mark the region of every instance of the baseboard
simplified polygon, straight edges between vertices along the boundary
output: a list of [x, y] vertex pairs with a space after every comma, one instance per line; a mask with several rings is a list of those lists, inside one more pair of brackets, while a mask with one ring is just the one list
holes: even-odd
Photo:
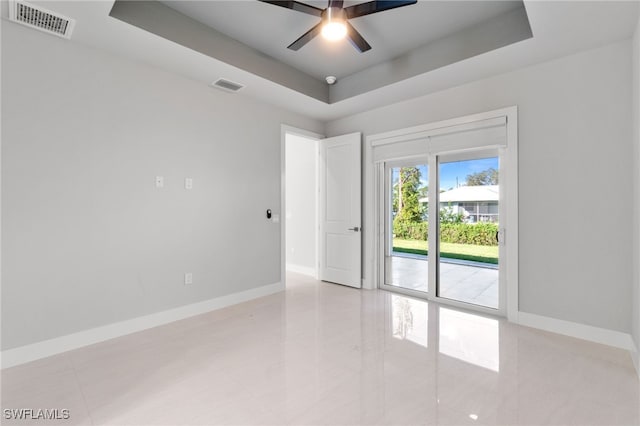
[[287, 263], [286, 266], [286, 270], [292, 272], [310, 276], [315, 278], [316, 276], [316, 271], [314, 268], [298, 265]]
[[635, 346], [630, 334], [567, 321], [519, 311], [518, 316], [517, 323], [526, 326], [581, 339], [611, 346], [627, 350], [631, 352], [635, 351]]
[[268, 285], [168, 310], [71, 334], [36, 343], [2, 351], [0, 361], [3, 369], [61, 353], [107, 340], [169, 323], [265, 296], [284, 290], [284, 286], [280, 282]]

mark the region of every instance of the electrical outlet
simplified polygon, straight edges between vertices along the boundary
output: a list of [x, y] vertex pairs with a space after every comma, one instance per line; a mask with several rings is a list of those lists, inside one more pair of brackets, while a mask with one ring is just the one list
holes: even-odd
[[185, 285], [189, 285], [193, 283], [193, 274], [189, 272], [187, 273], [185, 273], [184, 279], [184, 283]]
[[189, 190], [193, 188], [193, 178], [185, 178], [185, 189]]

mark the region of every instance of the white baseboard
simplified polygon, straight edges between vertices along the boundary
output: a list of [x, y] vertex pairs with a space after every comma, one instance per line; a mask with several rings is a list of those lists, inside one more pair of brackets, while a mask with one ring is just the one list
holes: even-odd
[[315, 278], [316, 276], [316, 271], [314, 268], [310, 267], [306, 267], [304, 266], [287, 263], [286, 266], [286, 270], [292, 272], [310, 276]]
[[284, 286], [280, 282], [268, 285], [168, 310], [107, 325], [71, 334], [36, 343], [2, 351], [0, 363], [3, 369], [18, 365], [107, 340], [162, 325], [222, 308], [279, 292], [284, 290]]
[[521, 325], [527, 326], [564, 335], [628, 350], [633, 354], [635, 347], [631, 335], [626, 333], [616, 331], [558, 319], [533, 314], [520, 311], [518, 315], [517, 323]]

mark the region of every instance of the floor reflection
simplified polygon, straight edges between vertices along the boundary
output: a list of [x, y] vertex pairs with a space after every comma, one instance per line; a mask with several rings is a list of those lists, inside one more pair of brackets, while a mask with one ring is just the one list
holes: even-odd
[[405, 297], [398, 295], [391, 295], [392, 325], [393, 337], [397, 339], [411, 341], [424, 347], [428, 347], [428, 305], [422, 301]]
[[466, 362], [498, 372], [500, 368], [499, 347], [499, 324], [498, 320], [441, 307], [439, 307], [439, 352]]
[[[434, 338], [437, 352], [460, 361], [497, 372], [500, 372], [500, 320], [439, 306], [430, 320], [438, 326]], [[387, 298], [390, 315], [391, 329], [391, 335], [394, 339], [413, 342], [425, 348], [429, 347], [429, 303], [423, 300], [390, 293]]]

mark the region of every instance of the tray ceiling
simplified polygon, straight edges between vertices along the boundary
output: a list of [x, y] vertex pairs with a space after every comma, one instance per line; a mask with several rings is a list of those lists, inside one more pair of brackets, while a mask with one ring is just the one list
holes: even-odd
[[[371, 43], [372, 49], [364, 53], [356, 51], [348, 41], [328, 42], [319, 36], [298, 51], [289, 50], [286, 46], [319, 22], [317, 17], [257, 1], [133, 1], [117, 0], [111, 12], [111, 16], [209, 56], [228, 63], [326, 103], [338, 102], [423, 73], [511, 44], [530, 38], [532, 34], [522, 1], [420, 1], [416, 4], [352, 19], [351, 24]], [[337, 76], [338, 83], [329, 87], [324, 80], [328, 75]], [[309, 2], [319, 8], [327, 7], [326, 1]], [[363, 2], [344, 2], [346, 6]]]

